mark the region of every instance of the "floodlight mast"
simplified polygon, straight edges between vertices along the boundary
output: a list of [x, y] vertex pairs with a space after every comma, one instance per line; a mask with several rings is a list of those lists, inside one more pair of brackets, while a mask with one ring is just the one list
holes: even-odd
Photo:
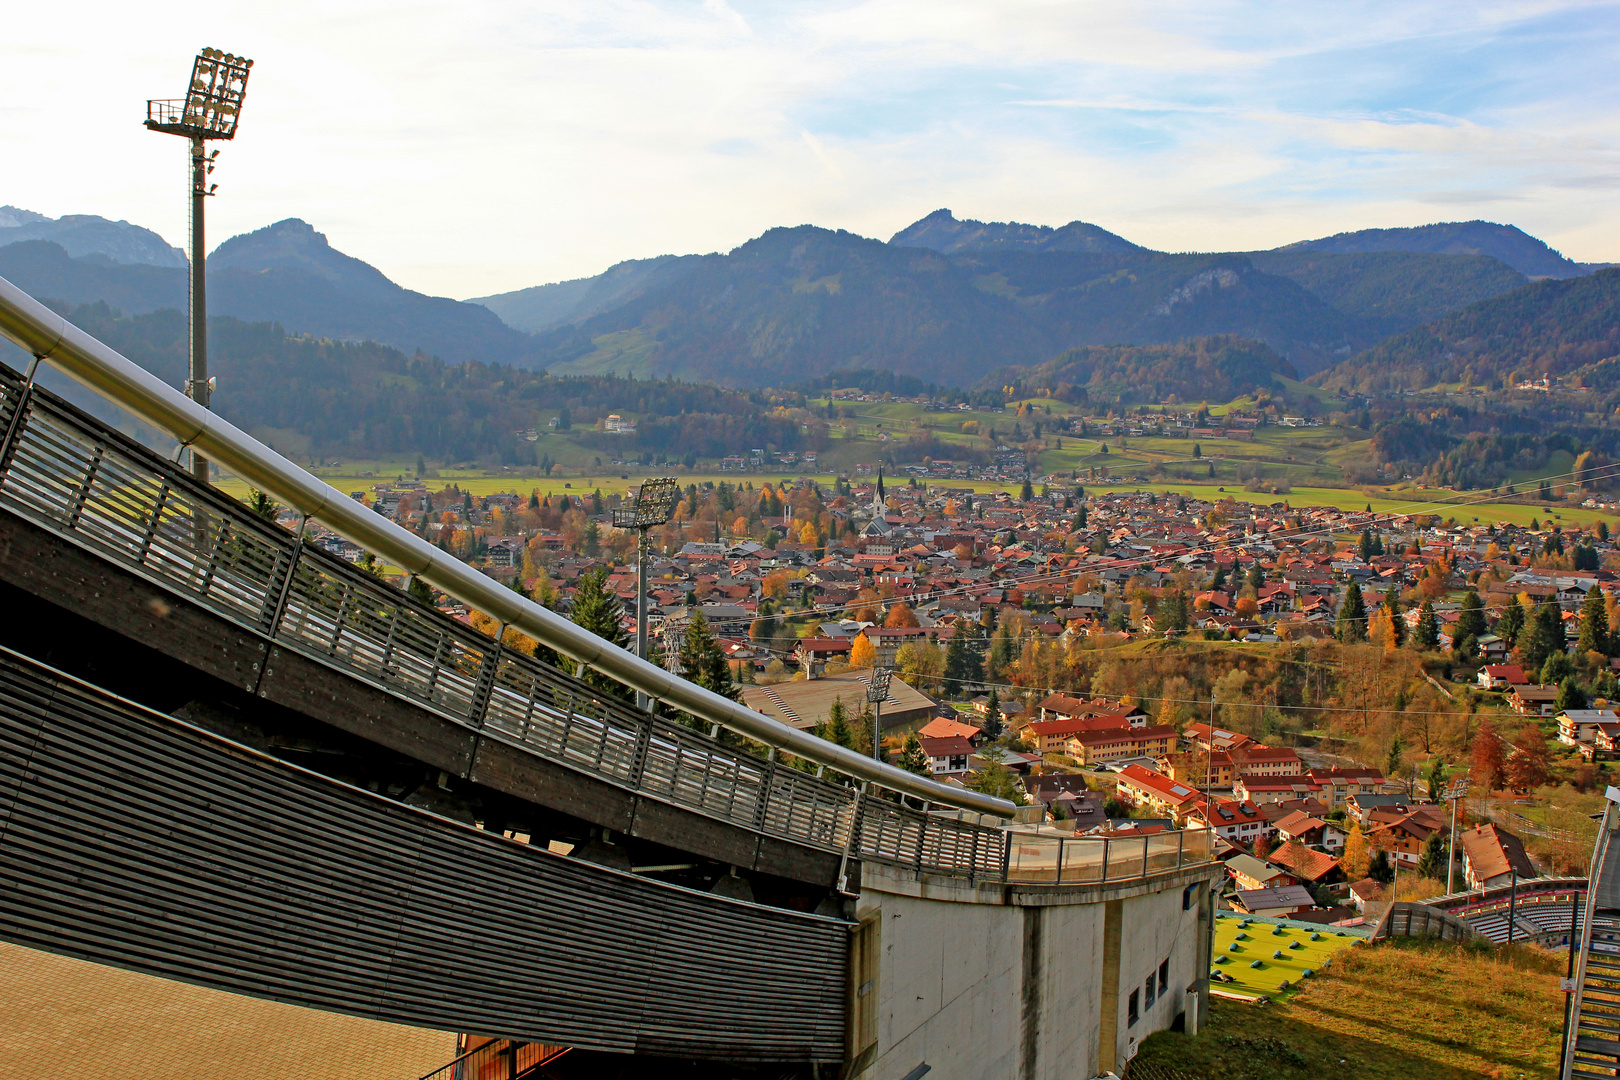
[[[615, 527], [637, 529], [637, 547], [636, 656], [646, 660], [649, 622], [647, 573], [649, 549], [648, 530], [666, 524], [673, 514], [679, 486], [676, 477], [644, 479], [633, 501], [614, 510], [613, 521]], [[652, 709], [652, 700], [638, 691], [638, 708]]]
[[873, 758], [880, 762], [884, 761], [881, 738], [881, 704], [888, 698], [890, 682], [893, 672], [891, 668], [879, 666], [873, 668], [867, 683], [867, 698], [873, 709]]
[[[146, 126], [152, 130], [186, 137], [190, 145], [189, 307], [190, 341], [187, 395], [206, 409], [209, 405], [212, 387], [207, 365], [205, 200], [218, 186], [207, 181], [219, 152], [206, 152], [206, 139], [234, 139], [253, 61], [206, 47], [196, 57], [186, 97], [181, 100], [148, 100]], [[205, 483], [209, 478], [208, 460], [193, 451], [193, 474]]]
[[1458, 802], [1466, 796], [1471, 780], [1465, 776], [1452, 781], [1444, 793], [1442, 797], [1451, 803], [1451, 818], [1450, 841], [1448, 845], [1448, 867], [1446, 889], [1449, 894], [1453, 888]]

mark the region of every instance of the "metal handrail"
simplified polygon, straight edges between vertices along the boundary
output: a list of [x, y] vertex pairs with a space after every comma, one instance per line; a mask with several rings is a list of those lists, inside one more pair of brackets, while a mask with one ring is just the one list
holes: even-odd
[[1576, 950], [1571, 989], [1567, 997], [1564, 1036], [1561, 1054], [1560, 1080], [1570, 1080], [1580, 1023], [1580, 1016], [1584, 998], [1584, 986], [1588, 954], [1594, 929], [1596, 907], [1604, 861], [1609, 853], [1611, 830], [1615, 823], [1615, 810], [1620, 792], [1609, 786], [1603, 815], [1588, 873], [1588, 884], [1583, 915], [1584, 923], [1578, 939], [1571, 942], [1571, 947]]
[[1014, 808], [1008, 800], [941, 784], [797, 730], [666, 671], [612, 644], [503, 586], [334, 489], [53, 312], [5, 279], [0, 277], [0, 334], [210, 459], [225, 470], [353, 542], [548, 647], [654, 699], [797, 756], [878, 785], [944, 804], [1011, 818]]

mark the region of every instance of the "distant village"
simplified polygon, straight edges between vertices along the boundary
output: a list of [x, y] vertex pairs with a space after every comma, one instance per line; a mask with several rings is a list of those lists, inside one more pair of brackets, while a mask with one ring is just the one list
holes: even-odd
[[[1019, 493], [981, 494], [934, 475], [949, 463], [933, 463], [898, 480], [854, 474], [827, 489], [810, 479], [687, 486], [669, 526], [653, 530], [648, 609], [655, 642], [699, 612], [714, 632], [750, 706], [798, 728], [819, 729], [835, 706], [863, 710], [870, 667], [899, 668], [882, 708], [884, 735], [895, 743], [914, 735], [929, 773], [946, 783], [963, 782], [989, 761], [1016, 774], [1030, 803], [1078, 833], [1131, 834], [1189, 826], [1213, 830], [1226, 850], [1233, 906], [1259, 914], [1354, 919], [1381, 894], [1371, 879], [1347, 880], [1341, 856], [1352, 828], [1395, 866], [1416, 866], [1447, 813], [1380, 769], [1308, 760], [1310, 754], [1204, 724], [1165, 725], [1125, 699], [1084, 698], [1054, 689], [908, 673], [906, 647], [924, 643], [941, 654], [960, 633], [985, 646], [991, 627], [1014, 627], [1019, 639], [1063, 646], [1095, 639], [1110, 643], [1178, 636], [1265, 644], [1334, 639], [1349, 597], [1422, 596], [1400, 613], [1401, 635], [1433, 633], [1433, 646], [1477, 665], [1477, 684], [1520, 715], [1556, 719], [1562, 740], [1592, 762], [1620, 758], [1620, 718], [1607, 708], [1560, 709], [1560, 690], [1514, 662], [1509, 641], [1475, 627], [1458, 591], [1473, 590], [1492, 626], [1511, 603], [1554, 607], [1568, 648], [1579, 638], [1581, 612], [1594, 594], [1614, 608], [1615, 574], [1596, 567], [1613, 546], [1606, 534], [1566, 532], [1552, 519], [1526, 528], [1443, 519], [1437, 513], [1381, 514], [1330, 507], [1196, 500], [1172, 494], [1086, 490], [1071, 479], [1025, 480]], [[629, 630], [637, 607], [632, 536], [611, 524], [616, 499], [589, 492], [471, 495], [405, 480], [353, 496], [501, 580], [567, 614], [582, 574], [606, 563]], [[1469, 883], [1538, 873], [1514, 834], [1488, 822], [1460, 837], [1459, 864]], [[315, 541], [351, 559], [356, 548], [315, 528]], [[441, 605], [465, 620], [472, 614], [441, 597]], [[1370, 617], [1359, 636], [1379, 633]]]

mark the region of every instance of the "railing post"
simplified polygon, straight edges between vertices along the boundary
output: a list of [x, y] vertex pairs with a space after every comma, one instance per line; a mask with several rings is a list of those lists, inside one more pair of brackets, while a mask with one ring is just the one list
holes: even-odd
[[66, 526], [70, 530], [76, 529], [105, 452], [105, 444], [98, 442], [72, 503]]
[[1184, 829], [1178, 833], [1178, 853], [1177, 868], [1179, 869], [1185, 865], [1185, 848], [1186, 830]]
[[1104, 837], [1101, 841], [1103, 845], [1103, 856], [1102, 860], [1100, 881], [1106, 882], [1108, 879], [1108, 866], [1111, 846], [1113, 842], [1111, 839]]
[[9, 476], [13, 453], [24, 423], [24, 418], [31, 401], [35, 377], [40, 360], [36, 356], [30, 365], [25, 381], [18, 395], [15, 410], [5, 432], [3, 442], [0, 442], [0, 475]]
[[1142, 878], [1149, 876], [1149, 853], [1150, 837], [1146, 836], [1142, 837], [1143, 853], [1143, 863]]
[[171, 489], [166, 480], [161, 483], [158, 497], [153, 506], [151, 518], [144, 532], [142, 542], [136, 557], [136, 562], [141, 565], [145, 564], [159, 527], [162, 514], [166, 507], [167, 500]]
[[840, 863], [837, 881], [838, 892], [848, 895], [847, 878], [847, 867], [852, 851], [857, 851], [863, 825], [867, 786], [867, 782], [863, 781], [857, 791], [852, 803], [850, 824]]
[[768, 760], [763, 770], [753, 813], [754, 828], [762, 831], [768, 814], [769, 801], [774, 790], [774, 780], [778, 764], [773, 760]]
[[1063, 879], [1063, 871], [1065, 847], [1065, 841], [1061, 836], [1058, 840], [1058, 855], [1056, 865], [1056, 875], [1054, 880], [1054, 884], [1061, 884]]
[[499, 626], [493, 648], [485, 652], [480, 668], [478, 682], [475, 687], [468, 715], [468, 722], [476, 730], [482, 731], [485, 723], [485, 715], [494, 689], [503, 648], [506, 624], [502, 622]]
[[644, 714], [637, 728], [636, 742], [632, 752], [632, 758], [629, 771], [628, 781], [632, 788], [640, 789], [650, 742], [653, 723], [653, 714], [649, 712]]
[[1010, 878], [1010, 870], [1012, 859], [1013, 834], [1010, 829], [1003, 830], [1004, 840], [1002, 858], [1002, 883], [1008, 882]]
[[[286, 568], [282, 575], [277, 589], [273, 608], [268, 612], [267, 633], [273, 639], [279, 631], [285, 609], [290, 596], [291, 589], [302, 552], [308, 521], [307, 515], [301, 515], [300, 525], [287, 558]], [[156, 514], [154, 514], [154, 529], [156, 524]], [[168, 490], [166, 484], [164, 490], [165, 496]], [[161, 509], [162, 498], [158, 504]]]

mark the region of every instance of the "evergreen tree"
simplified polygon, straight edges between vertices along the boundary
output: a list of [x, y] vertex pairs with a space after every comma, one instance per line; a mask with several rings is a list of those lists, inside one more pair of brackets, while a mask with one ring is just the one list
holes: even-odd
[[1339, 610], [1335, 631], [1335, 635], [1340, 642], [1347, 644], [1367, 640], [1367, 612], [1360, 588], [1356, 581], [1351, 581], [1347, 587], [1344, 599]]
[[1506, 641], [1510, 647], [1516, 645], [1524, 627], [1525, 619], [1524, 609], [1520, 604], [1516, 595], [1512, 595], [1505, 606], [1496, 626], [1496, 633]]
[[1008, 799], [1016, 805], [1025, 805], [1026, 801], [1024, 787], [1016, 774], [1002, 763], [1003, 753], [1000, 748], [992, 745], [981, 750], [980, 756], [984, 763], [983, 767], [969, 774], [964, 784], [968, 789]]
[[1358, 555], [1364, 563], [1374, 557], [1372, 534], [1370, 528], [1366, 528], [1361, 535], [1358, 546]]
[[1595, 651], [1607, 655], [1611, 652], [1610, 628], [1608, 622], [1605, 599], [1600, 589], [1594, 587], [1589, 593], [1582, 607], [1580, 627], [1579, 648], [1582, 652]]
[[1440, 873], [1445, 872], [1448, 861], [1447, 833], [1443, 830], [1437, 829], [1429, 835], [1425, 842], [1418, 864], [1418, 871], [1425, 878], [1438, 879]]
[[1368, 876], [1382, 884], [1388, 884], [1394, 880], [1394, 868], [1391, 862], [1387, 851], [1381, 847], [1373, 851], [1369, 864]]
[[1034, 499], [1034, 493], [1031, 481], [1029, 476], [1026, 472], [1023, 482], [1020, 495], [1021, 501], [1027, 503]]
[[1017, 649], [1009, 626], [1004, 625], [997, 632], [993, 641], [986, 673], [989, 680], [993, 682], [1004, 682], [1007, 667], [1017, 658]]
[[1559, 686], [1559, 691], [1555, 706], [1556, 711], [1561, 713], [1574, 709], [1583, 709], [1587, 707], [1587, 697], [1572, 676], [1563, 679]]
[[1527, 631], [1522, 649], [1526, 664], [1533, 669], [1539, 669], [1554, 652], [1562, 652], [1565, 648], [1564, 635], [1560, 608], [1555, 601], [1545, 601], [1537, 603], [1529, 619]]
[[[619, 648], [627, 648], [629, 639], [621, 624], [624, 609], [616, 594], [607, 587], [608, 567], [600, 564], [580, 576], [571, 614], [572, 622]], [[627, 687], [584, 665], [576, 665], [575, 674], [586, 683], [606, 693], [625, 699], [633, 699], [633, 692]]]
[[1386, 779], [1393, 780], [1404, 773], [1403, 757], [1404, 749], [1403, 739], [1397, 731], [1391, 740], [1386, 756], [1384, 766], [1384, 774]]
[[931, 776], [930, 760], [924, 755], [918, 735], [914, 732], [907, 736], [897, 765], [908, 772], [921, 776]]
[[1227, 581], [1226, 572], [1224, 568], [1217, 566], [1209, 586], [1211, 591], [1219, 591], [1224, 589]]
[[1434, 611], [1432, 602], [1426, 600], [1421, 606], [1414, 635], [1414, 644], [1420, 651], [1431, 652], [1439, 649], [1440, 639], [1440, 622]]
[[961, 695], [961, 688], [968, 678], [967, 655], [968, 649], [966, 628], [960, 624], [946, 646], [943, 675], [946, 685], [946, 693], [956, 696]]
[[992, 740], [999, 739], [1003, 732], [1003, 722], [998, 691], [992, 686], [987, 703], [985, 718], [982, 727], [983, 734], [988, 739]]
[[1249, 585], [1258, 591], [1264, 584], [1266, 579], [1265, 572], [1259, 560], [1255, 559], [1250, 568], [1247, 579]]
[[823, 738], [845, 748], [850, 748], [853, 744], [853, 737], [841, 696], [830, 707], [827, 721], [818, 727], [818, 733]]
[[1161, 601], [1157, 622], [1159, 629], [1167, 633], [1185, 631], [1189, 623], [1188, 603], [1185, 593], [1177, 588]]
[[1432, 758], [1426, 775], [1429, 802], [1439, 803], [1445, 785], [1446, 777], [1444, 764], [1440, 758], [1437, 756]]
[[[678, 654], [678, 663], [684, 678], [733, 701], [739, 700], [740, 692], [733, 679], [730, 665], [701, 612], [694, 612], [688, 621]], [[701, 729], [707, 726], [691, 717], [692, 725]]]
[[1080, 503], [1078, 516], [1075, 522], [1075, 528], [1079, 530], [1087, 528], [1088, 524], [1088, 513], [1087, 506], [1085, 502]]
[[1487, 628], [1483, 602], [1476, 590], [1470, 589], [1462, 600], [1455, 635], [1458, 639], [1469, 637], [1476, 639], [1486, 634]]

